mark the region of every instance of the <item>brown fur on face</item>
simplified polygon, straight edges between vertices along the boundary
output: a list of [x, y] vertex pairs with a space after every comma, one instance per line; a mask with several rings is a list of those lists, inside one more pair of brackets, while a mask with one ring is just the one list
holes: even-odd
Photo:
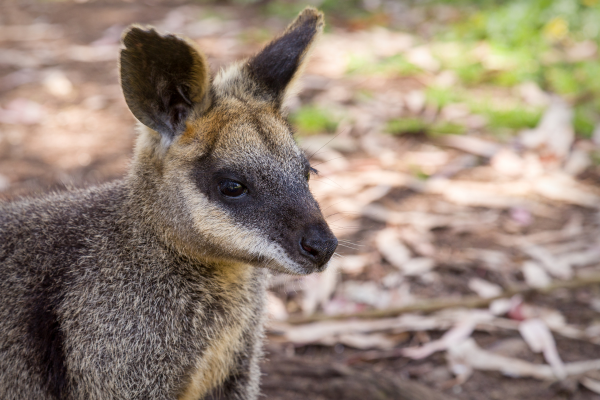
[[[0, 205], [0, 350], [0, 399], [80, 400], [135, 399], [212, 399], [255, 400], [258, 396], [267, 268], [290, 273], [305, 274], [324, 269], [337, 243], [307, 185], [308, 161], [293, 139], [291, 129], [281, 112], [281, 104], [306, 60], [306, 55], [322, 28], [323, 15], [308, 7], [287, 30], [258, 54], [221, 72], [211, 81], [206, 59], [191, 41], [174, 35], [160, 35], [151, 28], [132, 26], [124, 35], [120, 61], [122, 86], [128, 106], [141, 123], [131, 170], [123, 180], [90, 189]], [[230, 184], [244, 188], [240, 196], [224, 189]]]
[[[309, 169], [308, 161], [293, 139], [291, 129], [281, 111], [281, 102], [306, 59], [306, 55], [315, 37], [322, 29], [322, 14], [308, 8], [280, 37], [265, 47], [263, 51], [248, 60], [233, 65], [218, 73], [201, 103], [207, 108], [199, 108], [194, 104], [190, 105], [190, 114], [181, 133], [163, 133], [143, 127], [138, 144], [137, 156], [153, 162], [136, 162], [142, 169], [152, 164], [152, 169], [143, 171], [144, 177], [160, 173], [155, 179], [169, 181], [168, 185], [157, 182], [155, 190], [160, 191], [163, 186], [168, 192], [164, 193], [164, 204], [178, 204], [177, 209], [186, 209], [190, 218], [182, 219], [167, 213], [159, 228], [181, 250], [202, 258], [217, 261], [221, 258], [231, 258], [285, 272], [304, 274], [315, 270], [297, 249], [305, 224], [318, 224], [323, 237], [332, 237], [317, 205], [309, 191], [305, 178]], [[246, 207], [243, 213], [236, 213], [225, 203], [216, 199], [207, 186], [198, 191], [199, 181], [207, 181], [220, 172], [227, 174], [243, 174], [235, 178], [254, 188], [249, 192], [263, 207]], [[154, 102], [164, 104], [172, 102], [169, 92]], [[282, 237], [282, 224], [288, 227], [286, 237]], [[273, 69], [266, 71], [266, 66], [272, 58]], [[205, 59], [199, 54], [193, 65]], [[122, 76], [131, 75], [132, 71], [123, 71]], [[209, 184], [215, 187], [219, 182], [213, 181]], [[316, 270], [324, 268], [322, 262]], [[211, 246], [201, 245], [209, 241]], [[138, 117], [143, 123], [145, 116]], [[135, 97], [127, 102], [136, 102]], [[123, 57], [127, 57], [127, 48]]]

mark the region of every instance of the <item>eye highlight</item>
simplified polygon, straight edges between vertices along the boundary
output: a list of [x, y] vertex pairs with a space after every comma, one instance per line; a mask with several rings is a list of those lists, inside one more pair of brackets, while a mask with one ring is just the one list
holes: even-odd
[[239, 182], [227, 179], [219, 182], [218, 186], [220, 191], [224, 196], [229, 197], [240, 197], [246, 194], [248, 190], [244, 185]]

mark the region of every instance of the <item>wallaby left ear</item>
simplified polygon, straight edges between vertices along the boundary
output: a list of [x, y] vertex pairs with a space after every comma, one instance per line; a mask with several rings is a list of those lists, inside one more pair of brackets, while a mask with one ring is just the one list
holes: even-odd
[[120, 55], [120, 67], [121, 83], [126, 101], [134, 116], [145, 125], [158, 132], [169, 143], [185, 130], [185, 122], [193, 112], [201, 111], [206, 107], [209, 89], [209, 69], [205, 57], [189, 40], [172, 35], [160, 35], [153, 28], [146, 29], [133, 25], [123, 36], [123, 48]]
[[306, 7], [287, 28], [283, 34], [269, 43], [263, 50], [249, 60], [246, 67], [251, 77], [259, 83], [276, 102], [281, 103], [285, 97], [286, 92], [292, 82], [300, 73], [307, 59], [307, 55], [313, 43], [322, 31], [324, 24], [324, 18], [322, 13], [311, 7]]

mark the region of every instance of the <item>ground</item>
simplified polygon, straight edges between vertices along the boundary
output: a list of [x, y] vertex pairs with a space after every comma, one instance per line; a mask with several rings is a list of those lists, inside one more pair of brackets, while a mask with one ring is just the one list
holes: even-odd
[[[594, 92], [572, 94], [559, 69], [548, 71], [548, 88], [526, 80], [503, 86], [496, 79], [508, 79], [506, 69], [484, 69], [499, 60], [482, 41], [473, 52], [482, 62], [455, 68], [443, 57], [463, 43], [438, 41], [433, 24], [414, 23], [435, 10], [435, 21], [454, 20], [457, 11], [445, 5], [426, 10], [399, 2], [403, 6], [354, 16], [328, 15], [328, 29], [302, 79], [304, 90], [288, 104], [299, 141], [319, 171], [310, 184], [341, 243], [329, 273], [300, 280], [274, 275], [271, 285], [271, 310], [263, 384], [266, 398], [357, 398], [356, 382], [383, 380], [420, 383], [449, 399], [599, 399], [599, 366], [572, 372], [574, 362], [600, 359], [600, 228], [597, 145], [584, 117]], [[241, 2], [219, 3], [172, 1], [8, 1], [0, 6], [0, 199], [6, 200], [119, 179], [127, 170], [135, 138], [135, 119], [128, 110], [119, 87], [117, 64], [120, 34], [129, 23], [150, 24], [192, 37], [206, 54], [214, 72], [227, 63], [248, 56], [284, 27], [298, 4], [281, 2]], [[579, 63], [595, 62], [597, 49], [586, 50], [584, 39], [559, 48]], [[567, 377], [541, 376], [546, 362], [567, 370]], [[560, 20], [552, 19], [546, 34], [562, 35]], [[527, 334], [543, 345], [544, 354], [533, 352]], [[490, 361], [504, 355], [505, 369]], [[518, 360], [527, 362], [528, 373], [519, 368]], [[294, 380], [296, 393], [285, 392]], [[425, 310], [428, 300], [442, 300]], [[472, 338], [478, 348], [466, 346]], [[480, 301], [475, 308], [468, 299]]]

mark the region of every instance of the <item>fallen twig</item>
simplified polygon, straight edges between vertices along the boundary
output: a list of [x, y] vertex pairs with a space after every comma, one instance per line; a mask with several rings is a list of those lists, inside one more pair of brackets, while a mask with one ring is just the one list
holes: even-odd
[[302, 317], [291, 317], [286, 322], [292, 324], [303, 324], [313, 322], [331, 320], [339, 320], [355, 318], [384, 318], [395, 317], [405, 313], [416, 312], [429, 313], [445, 309], [454, 308], [476, 308], [485, 307], [494, 301], [499, 299], [511, 297], [517, 295], [527, 295], [535, 293], [548, 293], [558, 289], [564, 288], [569, 289], [592, 285], [596, 284], [600, 284], [600, 275], [593, 275], [591, 276], [581, 277], [565, 281], [557, 281], [543, 288], [516, 288], [507, 290], [497, 296], [490, 298], [482, 298], [475, 296], [471, 296], [459, 298], [441, 298], [423, 301], [405, 306], [386, 309], [374, 310], [369, 310], [355, 313], [331, 315], [319, 314]]

